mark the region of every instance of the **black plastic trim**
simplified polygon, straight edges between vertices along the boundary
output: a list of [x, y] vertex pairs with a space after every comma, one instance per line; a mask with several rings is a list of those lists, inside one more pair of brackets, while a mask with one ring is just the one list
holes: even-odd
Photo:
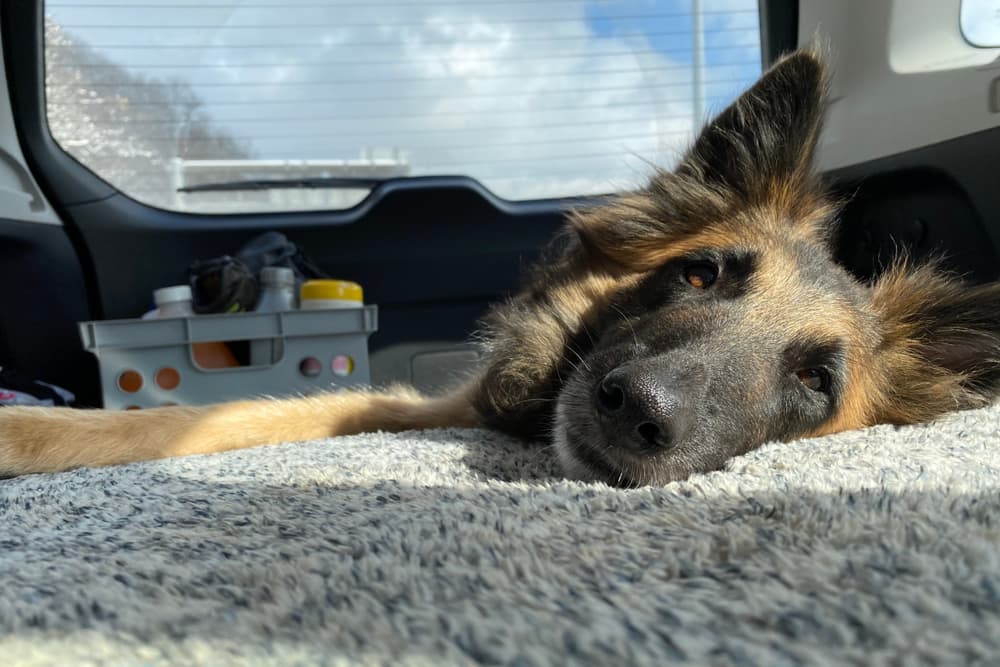
[[799, 0], [759, 0], [759, 18], [761, 45], [762, 64], [765, 69], [775, 62], [781, 55], [797, 48], [798, 42]]
[[76, 322], [91, 319], [86, 293], [75, 251], [62, 226], [0, 218], [0, 283], [6, 286], [0, 293], [0, 366], [10, 366], [33, 378], [54, 383], [73, 391], [82, 405], [99, 405], [100, 398], [95, 358], [81, 347]]
[[897, 154], [829, 171], [823, 176], [836, 192], [848, 202], [843, 211], [838, 251], [841, 260], [858, 275], [865, 278], [872, 277], [894, 255], [903, 249], [917, 260], [943, 255], [945, 266], [975, 282], [993, 281], [1000, 277], [1000, 190], [997, 186], [995, 164], [1000, 151], [1000, 128], [993, 128]]

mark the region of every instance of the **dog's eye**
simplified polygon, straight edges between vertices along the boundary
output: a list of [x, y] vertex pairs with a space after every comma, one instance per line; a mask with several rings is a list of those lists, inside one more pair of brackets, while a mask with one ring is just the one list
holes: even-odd
[[718, 276], [718, 268], [712, 264], [705, 262], [698, 262], [686, 266], [683, 273], [685, 281], [692, 286], [698, 289], [706, 289], [712, 286], [715, 282]]
[[798, 370], [795, 374], [805, 387], [813, 391], [822, 392], [829, 392], [830, 380], [829, 372], [823, 368], [809, 368]]

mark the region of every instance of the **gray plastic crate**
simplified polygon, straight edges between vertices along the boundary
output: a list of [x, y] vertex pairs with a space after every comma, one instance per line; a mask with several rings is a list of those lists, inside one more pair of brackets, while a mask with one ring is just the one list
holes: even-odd
[[[145, 408], [172, 404], [195, 405], [268, 395], [306, 394], [333, 388], [367, 385], [370, 381], [367, 341], [369, 335], [377, 330], [377, 306], [365, 306], [360, 308], [268, 313], [247, 313], [152, 320], [133, 319], [84, 322], [79, 324], [84, 347], [96, 355], [99, 362], [104, 407], [110, 409]], [[277, 346], [284, 351], [279, 361], [271, 364], [204, 370], [195, 364], [191, 346], [192, 342], [251, 341], [281, 341]], [[141, 375], [141, 387], [136, 391], [124, 391], [118, 380], [129, 371]], [[344, 376], [334, 373], [333, 359], [344, 354], [353, 361], [353, 370]], [[163, 388], [170, 385], [171, 369], [177, 373], [179, 382], [173, 390]], [[303, 372], [303, 362], [309, 359], [318, 360], [305, 365], [319, 372], [312, 376]]]

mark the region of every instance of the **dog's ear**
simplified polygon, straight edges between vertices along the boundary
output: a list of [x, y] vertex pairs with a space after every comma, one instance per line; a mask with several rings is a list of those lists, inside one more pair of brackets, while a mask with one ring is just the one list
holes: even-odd
[[943, 273], [933, 263], [911, 268], [905, 261], [898, 261], [872, 288], [872, 307], [882, 322], [883, 334], [877, 357], [880, 361], [885, 386], [881, 421], [904, 423], [925, 421], [948, 411], [983, 406], [1000, 397], [1000, 283], [971, 286]]
[[743, 207], [758, 204], [789, 206], [796, 202], [783, 200], [790, 195], [811, 193], [816, 187], [813, 158], [825, 108], [826, 72], [818, 56], [811, 51], [800, 51], [779, 61], [754, 85], [706, 126], [676, 171], [676, 175], [693, 179], [720, 193], [734, 205]]
[[813, 157], [824, 111], [826, 71], [817, 53], [801, 50], [779, 61], [762, 78], [706, 126], [674, 172], [659, 171], [644, 190], [617, 198], [609, 204], [576, 214], [571, 222], [585, 245], [631, 270], [647, 270], [671, 257], [671, 244], [705, 230], [725, 236], [725, 224], [734, 211], [747, 211], [764, 206], [774, 217], [795, 222], [817, 219], [828, 213], [822, 187], [813, 169]]

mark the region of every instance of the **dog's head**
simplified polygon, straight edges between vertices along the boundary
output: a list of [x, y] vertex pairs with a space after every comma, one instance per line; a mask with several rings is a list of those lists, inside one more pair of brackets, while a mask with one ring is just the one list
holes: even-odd
[[553, 436], [567, 470], [619, 484], [660, 483], [721, 466], [727, 459], [767, 442], [835, 432], [880, 423], [914, 423], [948, 411], [982, 405], [995, 396], [1000, 380], [1000, 291], [995, 287], [968, 287], [928, 266], [912, 267], [901, 261], [872, 285], [861, 284], [834, 262], [828, 244], [835, 213], [811, 164], [824, 110], [825, 74], [816, 55], [802, 51], [779, 62], [762, 79], [707, 126], [674, 172], [659, 172], [644, 190], [574, 216], [571, 224], [588, 256], [617, 270], [620, 285], [590, 319], [585, 333], [588, 344], [559, 390]]

